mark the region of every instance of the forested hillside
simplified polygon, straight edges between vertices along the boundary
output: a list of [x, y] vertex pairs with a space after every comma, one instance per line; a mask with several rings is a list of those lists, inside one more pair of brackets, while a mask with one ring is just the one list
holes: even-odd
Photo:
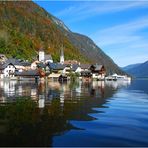
[[22, 59], [26, 59], [30, 60], [36, 59], [38, 51], [41, 47], [46, 53], [48, 53], [52, 55], [54, 61], [58, 61], [59, 59], [61, 47], [64, 46], [65, 59], [71, 59], [77, 60], [83, 63], [96, 63], [105, 65], [106, 66], [108, 74], [111, 70], [113, 74], [114, 72], [119, 73], [123, 73], [123, 71], [116, 65], [112, 59], [108, 56], [90, 39], [86, 36], [76, 33], [74, 33], [68, 29], [62, 21], [47, 12], [32, 1], [4, 1], [0, 3], [0, 52], [5, 54], [9, 57], [14, 57]]

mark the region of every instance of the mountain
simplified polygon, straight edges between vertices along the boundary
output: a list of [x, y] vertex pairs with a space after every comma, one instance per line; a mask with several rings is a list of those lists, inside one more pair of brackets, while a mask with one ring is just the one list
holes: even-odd
[[129, 74], [135, 77], [148, 77], [148, 61], [145, 62], [140, 64], [141, 63], [137, 64], [129, 65], [123, 68], [123, 70], [124, 70]]
[[104, 53], [91, 39], [86, 36], [77, 33], [73, 33], [62, 21], [50, 14], [33, 2], [31, 1], [2, 1], [0, 4], [0, 27], [1, 25], [0, 32], [0, 53], [4, 53], [9, 57], [14, 57], [22, 59], [27, 59], [31, 61], [37, 57], [38, 49], [43, 48], [46, 53], [50, 53], [55, 61], [58, 61], [59, 59], [61, 47], [63, 44], [64, 48], [65, 60], [71, 59], [75, 59], [83, 63], [97, 63], [105, 65], [108, 73], [113, 72], [120, 73], [120, 74], [124, 73], [114, 62], [111, 58]]
[[132, 64], [121, 68], [125, 71], [127, 71], [131, 69], [135, 68], [143, 63], [138, 63], [136, 64]]

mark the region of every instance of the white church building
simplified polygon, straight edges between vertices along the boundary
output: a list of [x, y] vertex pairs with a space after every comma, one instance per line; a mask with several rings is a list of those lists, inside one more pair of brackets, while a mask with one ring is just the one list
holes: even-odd
[[53, 63], [53, 60], [51, 55], [49, 54], [45, 54], [45, 53], [41, 48], [39, 51], [39, 59], [38, 57], [39, 62], [48, 63], [48, 62]]
[[[48, 63], [48, 62], [53, 63], [53, 60], [51, 55], [49, 54], [45, 54], [44, 50], [42, 49], [39, 50], [39, 55], [38, 60], [39, 62]], [[60, 58], [60, 63], [63, 64], [64, 64], [64, 53], [63, 48], [62, 46]]]

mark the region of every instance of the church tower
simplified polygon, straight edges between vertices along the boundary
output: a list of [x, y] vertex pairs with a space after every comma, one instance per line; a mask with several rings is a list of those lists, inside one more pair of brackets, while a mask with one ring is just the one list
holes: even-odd
[[43, 50], [41, 48], [39, 51], [39, 60], [40, 62], [44, 62], [45, 58], [45, 54]]
[[64, 64], [64, 55], [63, 48], [62, 46], [60, 58], [60, 63], [63, 64]]

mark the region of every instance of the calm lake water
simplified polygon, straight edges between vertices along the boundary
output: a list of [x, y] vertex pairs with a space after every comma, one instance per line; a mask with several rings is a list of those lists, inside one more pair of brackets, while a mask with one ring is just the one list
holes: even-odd
[[135, 80], [130, 83], [126, 82], [101, 82], [83, 83], [78, 81], [61, 84], [57, 82], [40, 82], [36, 83], [33, 81], [13, 81], [9, 82], [5, 81], [0, 81], [0, 146], [67, 146], [148, 146], [148, 80]]

